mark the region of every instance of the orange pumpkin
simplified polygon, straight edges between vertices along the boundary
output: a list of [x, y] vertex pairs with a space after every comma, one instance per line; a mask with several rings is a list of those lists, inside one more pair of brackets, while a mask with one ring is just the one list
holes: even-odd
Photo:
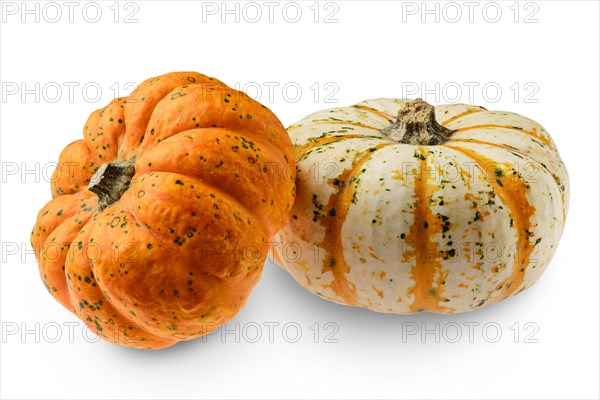
[[84, 127], [84, 139], [73, 142], [62, 151], [51, 185], [53, 198], [39, 213], [30, 239], [39, 263], [40, 274], [47, 289], [58, 301], [84, 321], [90, 329], [109, 341], [132, 347], [157, 349], [207, 334], [236, 315], [259, 279], [268, 250], [267, 244], [284, 222], [294, 200], [295, 168], [288, 168], [288, 160], [293, 161], [292, 145], [284, 127], [271, 111], [257, 102], [217, 80], [195, 72], [177, 72], [145, 80], [130, 97], [114, 99], [108, 106], [91, 114]]

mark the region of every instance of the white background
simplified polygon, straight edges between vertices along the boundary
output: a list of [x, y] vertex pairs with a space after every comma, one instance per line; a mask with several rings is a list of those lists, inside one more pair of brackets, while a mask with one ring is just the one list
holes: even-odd
[[[1, 396], [11, 398], [388, 397], [427, 398], [599, 398], [598, 126], [599, 96], [599, 4], [595, 2], [499, 2], [484, 9], [486, 2], [477, 3], [470, 18], [466, 3], [427, 3], [427, 7], [439, 13], [422, 15], [422, 2], [368, 2], [296, 3], [303, 13], [294, 24], [296, 6], [280, 2], [269, 21], [269, 5], [238, 3], [238, 14], [224, 15], [222, 3], [137, 1], [130, 5], [98, 2], [102, 14], [95, 24], [95, 8], [76, 6], [70, 23], [68, 5], [56, 2], [63, 16], [55, 23], [57, 7], [38, 3], [39, 14], [24, 15], [21, 2], [4, 2], [0, 35], [2, 95], [0, 123], [2, 172], [1, 211]], [[71, 314], [54, 301], [43, 287], [27, 240], [38, 210], [50, 199], [47, 165], [56, 161], [63, 146], [78, 138], [89, 113], [132, 89], [129, 83], [174, 70], [196, 70], [246, 89], [279, 116], [286, 126], [314, 111], [376, 97], [422, 97], [434, 104], [456, 101], [476, 103], [488, 108], [518, 112], [542, 123], [556, 141], [570, 174], [572, 203], [563, 239], [547, 272], [533, 288], [504, 302], [468, 314], [445, 316], [426, 314], [402, 316], [379, 314], [329, 303], [305, 292], [279, 267], [268, 261], [263, 277], [240, 314], [216, 335], [157, 351], [132, 350], [95, 340]], [[253, 24], [258, 5], [263, 17]], [[74, 323], [72, 337], [66, 324]], [[294, 344], [298, 327], [303, 333]], [[454, 344], [458, 326], [462, 335]], [[503, 12], [495, 23], [497, 7]], [[258, 325], [263, 335], [256, 340]]]

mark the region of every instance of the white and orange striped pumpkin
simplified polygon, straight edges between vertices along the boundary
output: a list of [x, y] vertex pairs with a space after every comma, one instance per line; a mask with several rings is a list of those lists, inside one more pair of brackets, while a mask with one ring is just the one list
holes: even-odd
[[297, 197], [288, 221], [276, 238], [275, 259], [307, 290], [334, 302], [389, 313], [410, 313], [424, 311], [439, 313], [465, 312], [502, 300], [531, 286], [542, 274], [554, 254], [563, 230], [569, 202], [569, 184], [567, 172], [554, 143], [544, 128], [536, 122], [515, 113], [490, 111], [482, 107], [460, 104], [432, 106], [421, 100], [376, 99], [361, 102], [350, 107], [319, 111], [306, 117], [288, 129], [296, 150], [297, 170]]

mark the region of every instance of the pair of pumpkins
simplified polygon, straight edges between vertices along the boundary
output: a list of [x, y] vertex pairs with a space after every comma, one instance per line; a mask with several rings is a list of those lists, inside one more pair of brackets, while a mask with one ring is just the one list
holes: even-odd
[[62, 152], [51, 185], [53, 199], [39, 212], [31, 237], [42, 280], [49, 292], [100, 336], [112, 342], [132, 347], [158, 349], [210, 333], [238, 313], [261, 274], [271, 241], [279, 244], [272, 248], [276, 261], [309, 291], [337, 303], [400, 314], [424, 311], [443, 313], [465, 312], [501, 300], [533, 285], [550, 261], [563, 229], [568, 206], [568, 175], [551, 138], [540, 124], [519, 115], [460, 104], [433, 107], [420, 100], [379, 99], [365, 101], [346, 108], [318, 111], [286, 129], [268, 108], [217, 80], [195, 72], [176, 72], [146, 80], [129, 97], [118, 98], [89, 117], [84, 128], [84, 138], [68, 145]]

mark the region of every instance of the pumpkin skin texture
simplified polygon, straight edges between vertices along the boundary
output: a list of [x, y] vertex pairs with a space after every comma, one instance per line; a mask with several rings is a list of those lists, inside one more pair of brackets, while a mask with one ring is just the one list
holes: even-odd
[[286, 168], [293, 157], [293, 148], [285, 129], [271, 111], [257, 102], [217, 80], [195, 72], [176, 72], [146, 80], [128, 97], [115, 99], [108, 106], [92, 113], [84, 126], [84, 139], [73, 142], [62, 151], [51, 185], [52, 199], [39, 213], [31, 237], [43, 282], [55, 299], [85, 322], [90, 329], [108, 341], [131, 347], [157, 349], [207, 334], [236, 315], [259, 279], [268, 250], [266, 246], [283, 223], [293, 203], [295, 168]]
[[455, 313], [470, 311], [499, 301], [530, 287], [539, 278], [554, 254], [564, 227], [569, 201], [569, 182], [567, 172], [554, 143], [544, 128], [536, 122], [514, 113], [489, 111], [481, 107], [462, 104], [441, 105], [434, 108], [421, 100], [383, 99], [366, 100], [350, 107], [325, 110], [310, 115], [288, 128], [296, 153], [297, 168], [296, 199], [288, 221], [276, 237], [275, 260], [309, 291], [336, 303], [364, 307], [377, 312], [405, 314], [418, 312]]

